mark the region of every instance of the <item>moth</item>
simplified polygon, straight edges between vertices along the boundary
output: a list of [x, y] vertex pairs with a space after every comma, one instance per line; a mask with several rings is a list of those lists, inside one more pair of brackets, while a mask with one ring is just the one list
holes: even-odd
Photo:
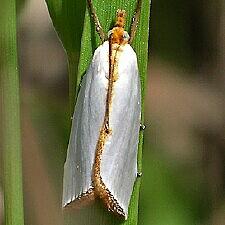
[[96, 49], [90, 66], [83, 78], [75, 107], [67, 153], [66, 161], [64, 167], [63, 190], [63, 196], [62, 201], [63, 207], [79, 207], [92, 201], [96, 198], [100, 198], [108, 210], [127, 220], [129, 204], [134, 184], [137, 177], [137, 156], [140, 124], [141, 112], [141, 98], [139, 74], [136, 54], [130, 44], [134, 37], [141, 8], [141, 0], [138, 0], [136, 11], [131, 28], [131, 37], [124, 29], [126, 12], [123, 10], [118, 10], [114, 28], [108, 32], [108, 40], [104, 41], [104, 33], [91, 0], [87, 1], [98, 32], [103, 43]]

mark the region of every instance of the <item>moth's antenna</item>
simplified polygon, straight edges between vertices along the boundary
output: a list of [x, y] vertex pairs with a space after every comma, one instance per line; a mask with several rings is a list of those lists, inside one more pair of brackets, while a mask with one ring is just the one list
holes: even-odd
[[100, 38], [102, 43], [105, 41], [105, 34], [98, 18], [96, 11], [94, 7], [93, 2], [92, 0], [87, 0], [88, 6], [91, 13], [91, 15], [93, 19], [96, 29], [97, 32]]
[[142, 0], [138, 0], [137, 3], [137, 4], [134, 16], [132, 20], [131, 28], [130, 37], [129, 43], [131, 44], [134, 38], [137, 28], [141, 12], [141, 10]]

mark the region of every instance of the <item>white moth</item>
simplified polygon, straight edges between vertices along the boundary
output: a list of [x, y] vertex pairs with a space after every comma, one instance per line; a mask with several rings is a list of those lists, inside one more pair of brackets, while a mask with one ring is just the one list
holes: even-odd
[[102, 200], [108, 210], [126, 219], [128, 215], [128, 208], [133, 188], [137, 175], [137, 156], [140, 122], [141, 105], [140, 86], [136, 53], [128, 43], [129, 37], [128, 33], [124, 31], [125, 11], [118, 9], [117, 16], [117, 21], [115, 26], [109, 33], [109, 39], [96, 49], [90, 66], [82, 81], [80, 90], [74, 112], [71, 131], [66, 160], [64, 167], [63, 194], [63, 207], [70, 206], [78, 207], [91, 201], [98, 197]]

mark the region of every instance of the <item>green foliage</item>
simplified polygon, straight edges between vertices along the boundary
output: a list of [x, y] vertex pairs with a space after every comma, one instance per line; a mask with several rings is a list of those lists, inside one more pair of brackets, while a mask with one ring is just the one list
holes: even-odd
[[21, 145], [20, 122], [20, 117], [19, 84], [17, 57], [16, 30], [16, 0], [7, 0], [1, 2], [0, 15], [0, 50], [1, 54], [0, 59], [0, 75], [2, 107], [1, 106], [2, 118], [2, 128], [1, 133], [2, 137], [1, 142], [3, 150], [3, 170], [4, 168], [3, 177], [4, 199], [4, 205], [5, 225], [24, 225], [23, 212], [22, 176], [21, 165]]
[[72, 115], [75, 96], [75, 89], [77, 86], [77, 70], [79, 59], [80, 45], [83, 28], [83, 24], [85, 12], [86, 5], [85, 1], [79, 0], [80, 1], [68, 0], [46, 0], [49, 12], [54, 26], [67, 54], [68, 58], [69, 82], [69, 94], [71, 105], [70, 110]]
[[21, 10], [24, 6], [26, 2], [26, 0], [17, 0], [16, 3], [16, 10], [17, 14], [19, 14]]
[[[100, 44], [100, 40], [98, 34], [96, 33], [94, 24], [87, 9], [85, 13], [85, 1], [75, 1], [69, 0], [63, 1], [57, 0], [46, 0], [53, 23], [67, 53], [69, 70], [69, 88], [71, 111], [72, 112], [75, 102], [74, 100], [82, 77], [85, 73], [91, 60], [94, 51]], [[138, 202], [140, 183], [140, 179], [137, 179], [131, 201], [128, 220], [125, 222], [119, 220], [108, 213], [102, 208], [101, 204], [97, 203], [93, 206], [86, 208], [84, 212], [80, 211], [78, 215], [74, 219], [68, 218], [67, 219], [72, 221], [76, 220], [76, 224], [100, 224], [99, 221], [103, 224], [120, 224], [133, 225], [137, 224]], [[148, 43], [149, 27], [150, 5], [150, 0], [143, 0], [141, 16], [136, 36], [132, 45], [136, 53], [137, 53], [140, 76], [142, 87], [142, 100], [144, 97], [145, 84], [148, 56]], [[127, 13], [127, 18], [126, 29], [128, 33], [135, 10], [136, 4], [136, 0], [125, 1], [119, 0], [112, 1], [108, 0], [94, 0], [94, 5], [101, 24], [106, 34], [113, 27], [117, 9], [125, 9]], [[138, 161], [138, 168], [141, 172], [141, 159], [142, 133], [140, 136], [140, 141]], [[142, 110], [144, 106], [144, 101], [142, 101]], [[80, 56], [76, 55], [80, 50]], [[100, 212], [100, 218], [96, 217]], [[81, 41], [81, 48], [80, 45], [80, 39]]]
[[79, 52], [80, 48], [80, 42], [83, 29], [82, 30], [86, 3], [85, 5], [85, 1], [61, 0], [46, 0], [46, 1], [53, 24], [65, 49], [67, 53], [78, 52]]

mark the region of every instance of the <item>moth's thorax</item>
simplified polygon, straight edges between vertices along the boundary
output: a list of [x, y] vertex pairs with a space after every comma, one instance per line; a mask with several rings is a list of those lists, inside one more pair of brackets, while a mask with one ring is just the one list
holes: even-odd
[[112, 55], [116, 54], [117, 52], [117, 55], [121, 54], [126, 48], [127, 47], [127, 43], [126, 43], [122, 45], [115, 43], [113, 44], [112, 45]]
[[121, 45], [127, 44], [128, 43], [128, 39], [124, 37], [124, 28], [120, 27], [114, 27], [112, 30], [112, 44], [116, 44], [114, 43]]
[[[133, 67], [131, 66], [136, 65], [136, 54], [132, 48], [129, 43], [122, 45], [120, 45], [116, 43], [115, 42], [112, 46], [111, 58], [111, 62], [114, 68], [113, 70], [114, 76], [113, 74], [114, 80], [114, 81], [118, 79], [121, 74], [126, 73], [126, 68]], [[103, 79], [103, 83], [104, 81], [107, 88], [108, 83], [107, 83], [109, 72], [109, 42], [105, 41], [102, 45], [97, 48], [94, 54], [93, 63], [97, 63], [95, 64], [98, 65], [98, 71], [104, 71], [104, 76], [101, 77], [107, 77], [107, 81]]]

